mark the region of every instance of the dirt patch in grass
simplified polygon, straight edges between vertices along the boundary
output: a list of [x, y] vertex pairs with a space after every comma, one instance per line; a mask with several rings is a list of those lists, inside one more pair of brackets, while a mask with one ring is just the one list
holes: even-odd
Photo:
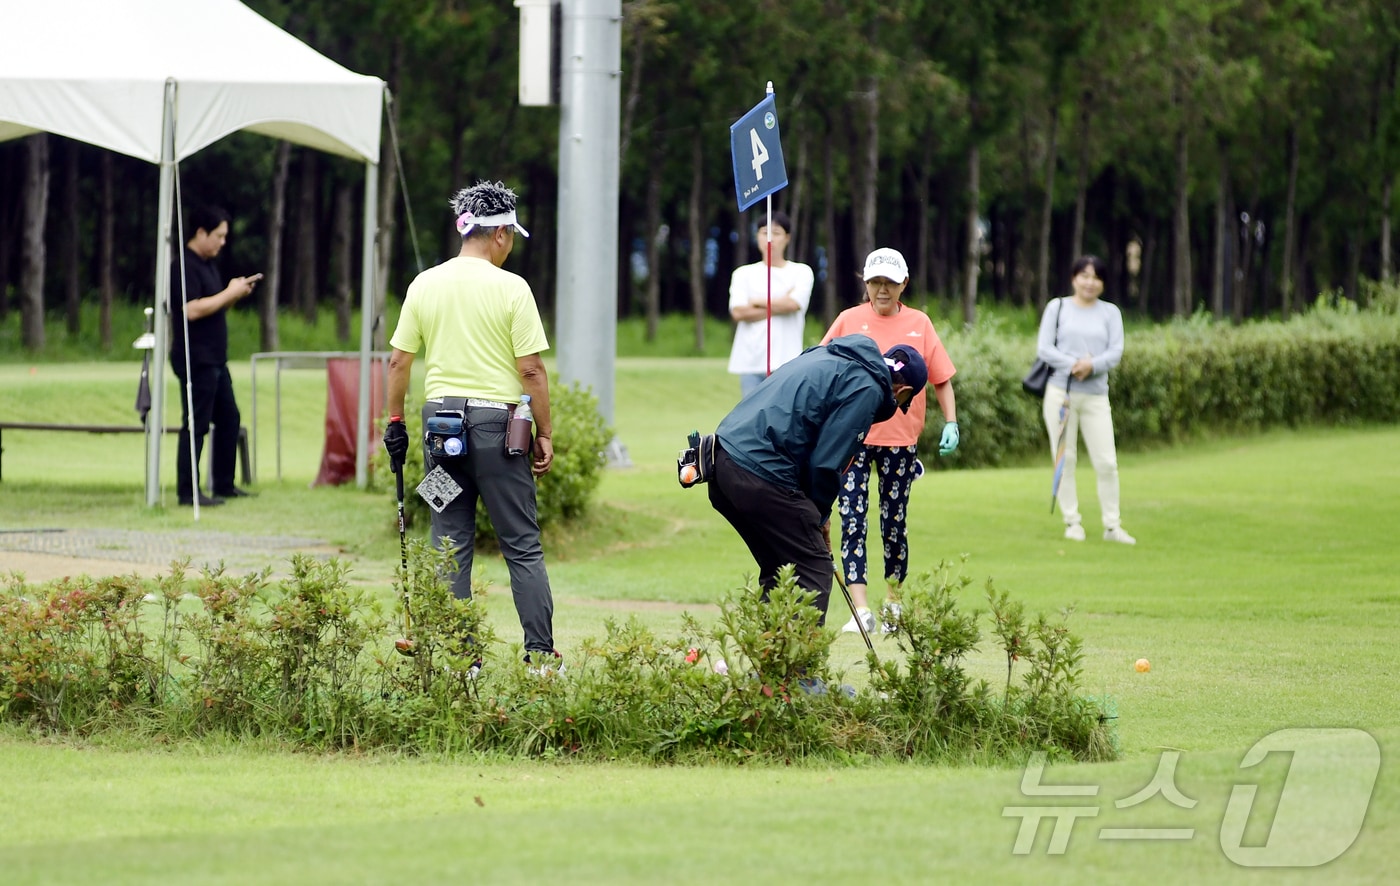
[[165, 571], [164, 567], [150, 564], [43, 553], [0, 551], [0, 573], [20, 573], [28, 583], [38, 584], [64, 578], [85, 575], [92, 577], [135, 574], [145, 578], [152, 578]]
[[342, 550], [319, 539], [276, 536], [245, 536], [228, 533], [187, 531], [169, 532], [143, 532], [107, 529], [87, 530], [40, 529], [0, 531], [0, 573], [21, 572], [29, 583], [41, 583], [68, 576], [87, 575], [93, 577], [136, 574], [148, 578], [168, 572], [171, 562], [188, 558], [192, 572], [222, 564], [226, 572], [240, 574], [271, 568], [275, 576], [288, 573], [291, 556], [301, 553], [316, 557], [345, 556]]

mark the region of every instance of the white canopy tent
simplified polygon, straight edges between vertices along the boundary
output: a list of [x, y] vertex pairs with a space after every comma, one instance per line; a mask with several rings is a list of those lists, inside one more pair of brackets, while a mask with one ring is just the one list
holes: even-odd
[[371, 338], [373, 330], [378, 157], [384, 81], [357, 74], [324, 57], [235, 0], [0, 0], [0, 141], [46, 131], [160, 164], [152, 374], [152, 419], [147, 426], [146, 504], [158, 504], [161, 435], [168, 340], [174, 182], [178, 162], [234, 131], [248, 130], [365, 162], [360, 398], [358, 421], [357, 482], [363, 487], [367, 480]]

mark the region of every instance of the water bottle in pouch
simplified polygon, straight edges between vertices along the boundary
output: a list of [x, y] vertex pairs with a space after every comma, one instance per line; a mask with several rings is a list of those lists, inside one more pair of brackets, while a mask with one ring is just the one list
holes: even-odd
[[510, 456], [524, 455], [530, 452], [532, 440], [532, 425], [533, 417], [530, 405], [531, 396], [523, 394], [508, 424], [506, 439], [506, 453]]

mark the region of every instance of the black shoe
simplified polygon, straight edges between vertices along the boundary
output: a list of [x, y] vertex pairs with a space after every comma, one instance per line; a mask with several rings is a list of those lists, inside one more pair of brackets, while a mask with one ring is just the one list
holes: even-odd
[[[224, 499], [219, 497], [213, 497], [207, 496], [201, 492], [199, 495], [199, 503], [201, 507], [209, 507], [218, 506], [224, 504]], [[193, 498], [181, 496], [178, 501], [180, 506], [193, 506]]]
[[215, 490], [215, 496], [220, 498], [227, 499], [246, 497], [256, 497], [257, 493], [246, 491], [235, 486], [224, 490]]

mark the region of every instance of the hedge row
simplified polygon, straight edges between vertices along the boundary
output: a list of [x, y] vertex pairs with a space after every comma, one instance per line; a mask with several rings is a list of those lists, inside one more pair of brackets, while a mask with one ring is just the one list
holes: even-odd
[[[1123, 359], [1109, 380], [1119, 450], [1179, 442], [1201, 434], [1253, 432], [1273, 427], [1400, 421], [1400, 317], [1383, 302], [1364, 312], [1345, 300], [1335, 305], [1323, 297], [1310, 311], [1283, 322], [1262, 322], [1236, 326], [1214, 322], [1206, 315], [1128, 334]], [[944, 335], [944, 343], [959, 369], [954, 381], [962, 443], [957, 459], [933, 459], [938, 467], [987, 467], [1035, 457], [1049, 450], [1037, 400], [1021, 391], [1020, 380], [1034, 358], [1034, 342], [993, 327]], [[931, 400], [930, 418], [920, 442], [922, 452], [936, 449], [943, 420]]]

